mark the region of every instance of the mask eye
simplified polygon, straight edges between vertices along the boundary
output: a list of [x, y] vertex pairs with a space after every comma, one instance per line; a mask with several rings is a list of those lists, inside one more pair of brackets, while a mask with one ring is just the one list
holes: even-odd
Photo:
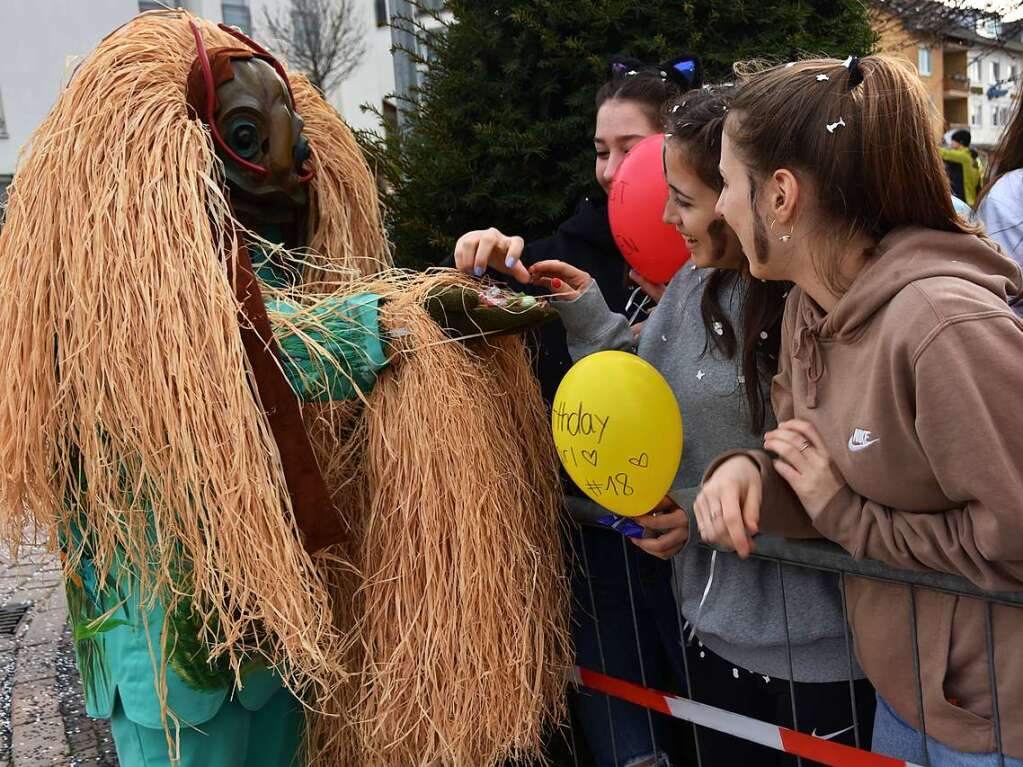
[[256, 157], [261, 148], [262, 140], [259, 128], [251, 119], [239, 119], [231, 122], [227, 133], [226, 140], [231, 149], [245, 160], [250, 160]]

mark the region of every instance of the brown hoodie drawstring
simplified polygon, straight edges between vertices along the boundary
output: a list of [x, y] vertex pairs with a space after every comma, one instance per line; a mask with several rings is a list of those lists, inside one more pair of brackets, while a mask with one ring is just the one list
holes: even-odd
[[817, 383], [825, 372], [825, 368], [819, 346], [819, 336], [818, 332], [819, 322], [813, 311], [804, 298], [803, 302], [801, 322], [794, 341], [793, 355], [803, 364], [806, 374], [806, 399], [805, 404], [811, 409], [816, 407]]

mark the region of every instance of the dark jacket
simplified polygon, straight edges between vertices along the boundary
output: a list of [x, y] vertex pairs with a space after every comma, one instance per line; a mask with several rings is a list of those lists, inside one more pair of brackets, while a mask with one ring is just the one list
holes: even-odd
[[[627, 280], [628, 266], [613, 240], [608, 219], [606, 200], [594, 201], [588, 198], [580, 203], [574, 215], [559, 226], [555, 234], [550, 237], [527, 243], [521, 262], [528, 266], [540, 261], [554, 259], [563, 261], [590, 274], [596, 281], [610, 310], [622, 314], [634, 286]], [[545, 400], [551, 402], [562, 378], [572, 364], [567, 345], [565, 330], [560, 322], [542, 328], [532, 344], [536, 352], [536, 368]], [[527, 292], [546, 293], [545, 290], [526, 288]]]

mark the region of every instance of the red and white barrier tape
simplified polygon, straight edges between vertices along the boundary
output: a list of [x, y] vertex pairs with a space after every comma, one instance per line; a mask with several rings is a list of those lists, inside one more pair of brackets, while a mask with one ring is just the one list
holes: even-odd
[[877, 754], [768, 723], [722, 709], [654, 690], [580, 667], [575, 667], [574, 676], [576, 683], [591, 689], [679, 719], [735, 736], [786, 753], [836, 767], [920, 767], [909, 762]]

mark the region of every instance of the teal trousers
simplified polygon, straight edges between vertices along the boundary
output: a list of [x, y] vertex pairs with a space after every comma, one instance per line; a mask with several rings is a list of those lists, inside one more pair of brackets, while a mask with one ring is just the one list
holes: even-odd
[[112, 715], [111, 726], [119, 761], [122, 767], [225, 767], [305, 767], [299, 751], [304, 718], [301, 705], [286, 689], [281, 689], [258, 711], [249, 711], [236, 701], [225, 701], [216, 716], [198, 727], [181, 726], [179, 731], [180, 761], [172, 763], [164, 730], [145, 727], [128, 720], [118, 700]]

